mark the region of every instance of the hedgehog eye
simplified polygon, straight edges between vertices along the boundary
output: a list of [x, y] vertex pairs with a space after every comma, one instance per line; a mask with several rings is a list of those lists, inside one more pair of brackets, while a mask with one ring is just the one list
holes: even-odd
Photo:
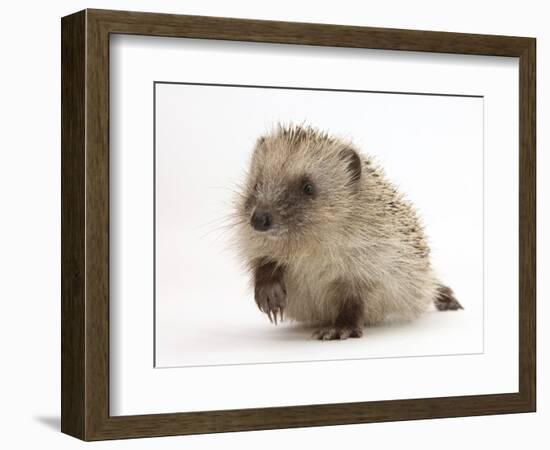
[[303, 191], [306, 195], [310, 196], [313, 195], [314, 191], [314, 188], [312, 184], [307, 182], [303, 184]]

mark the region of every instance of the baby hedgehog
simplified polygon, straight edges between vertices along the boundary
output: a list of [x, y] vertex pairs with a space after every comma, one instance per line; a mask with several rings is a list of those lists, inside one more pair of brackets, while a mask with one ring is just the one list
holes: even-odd
[[343, 339], [362, 336], [364, 327], [394, 317], [408, 319], [418, 317], [433, 301], [439, 310], [454, 310], [462, 308], [449, 288], [439, 282], [431, 268], [428, 247], [422, 226], [413, 207], [385, 177], [369, 156], [361, 155], [352, 144], [310, 127], [280, 125], [272, 132], [259, 138], [254, 149], [247, 178], [237, 204], [238, 227], [238, 247], [252, 275], [256, 304], [274, 322], [284, 317], [318, 326], [314, 336], [322, 340]]

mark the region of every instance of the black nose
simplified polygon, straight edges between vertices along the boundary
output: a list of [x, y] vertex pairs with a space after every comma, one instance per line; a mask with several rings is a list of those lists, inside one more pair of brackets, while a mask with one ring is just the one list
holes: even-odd
[[258, 231], [266, 231], [271, 228], [272, 222], [272, 216], [269, 212], [260, 210], [256, 210], [253, 214], [251, 220], [251, 224], [254, 229]]

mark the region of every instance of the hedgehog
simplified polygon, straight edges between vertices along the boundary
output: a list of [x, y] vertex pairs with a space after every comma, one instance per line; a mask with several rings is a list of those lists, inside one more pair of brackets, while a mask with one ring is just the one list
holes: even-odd
[[341, 340], [361, 337], [366, 327], [392, 319], [410, 320], [418, 317], [433, 304], [440, 311], [463, 309], [452, 290], [437, 279], [430, 262], [430, 250], [420, 218], [412, 203], [388, 180], [382, 168], [368, 155], [361, 153], [351, 141], [334, 136], [309, 125], [278, 125], [257, 139], [246, 176], [235, 204], [237, 248], [252, 281], [255, 301], [259, 309], [273, 323], [287, 319], [315, 326], [313, 337], [322, 340]]

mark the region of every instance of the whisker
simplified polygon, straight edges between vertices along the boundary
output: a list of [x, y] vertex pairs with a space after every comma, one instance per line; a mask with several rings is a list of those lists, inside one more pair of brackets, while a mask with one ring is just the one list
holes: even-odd
[[234, 194], [239, 197], [244, 199], [246, 196], [243, 192], [242, 187], [238, 185], [237, 185], [233, 187], [223, 186], [208, 186], [208, 189], [216, 189], [228, 191]]
[[211, 220], [203, 223], [199, 224], [197, 228], [200, 228], [216, 224], [220, 224], [227, 221], [232, 220], [239, 218], [242, 215], [238, 213], [230, 213], [230, 214], [220, 217]]
[[203, 239], [209, 236], [213, 233], [217, 232], [221, 232], [220, 237], [225, 233], [226, 233], [238, 226], [239, 226], [247, 222], [246, 220], [243, 220], [239, 221], [227, 224], [221, 225], [210, 230], [204, 234], [200, 236], [200, 239]]

